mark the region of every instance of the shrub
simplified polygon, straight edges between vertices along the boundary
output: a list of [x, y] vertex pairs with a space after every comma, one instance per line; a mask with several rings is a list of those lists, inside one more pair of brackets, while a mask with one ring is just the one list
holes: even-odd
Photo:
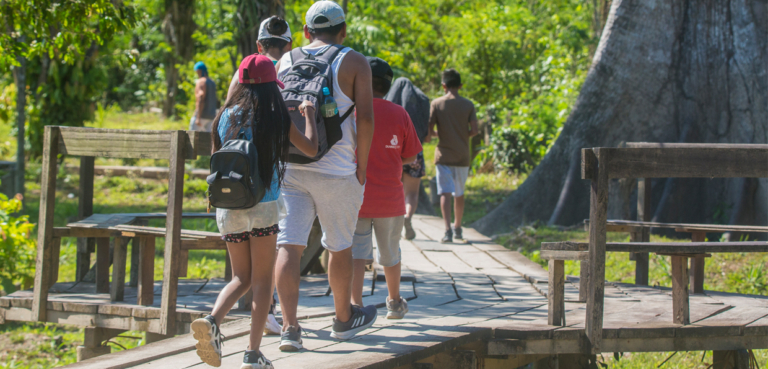
[[35, 224], [29, 222], [27, 215], [17, 217], [13, 215], [22, 210], [22, 196], [18, 195], [11, 199], [0, 193], [0, 286], [8, 294], [18, 287], [27, 288], [32, 285], [34, 278], [36, 243], [31, 237]]

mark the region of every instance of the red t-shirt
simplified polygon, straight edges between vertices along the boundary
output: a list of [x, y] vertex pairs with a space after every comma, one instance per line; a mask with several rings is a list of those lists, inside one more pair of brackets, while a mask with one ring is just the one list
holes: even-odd
[[405, 202], [402, 181], [401, 183], [403, 159], [415, 156], [423, 150], [411, 120], [405, 109], [398, 105], [383, 99], [374, 98], [373, 103], [374, 121], [375, 121], [373, 138], [368, 161], [364, 199], [359, 215], [360, 218], [383, 218], [400, 216], [405, 214]]

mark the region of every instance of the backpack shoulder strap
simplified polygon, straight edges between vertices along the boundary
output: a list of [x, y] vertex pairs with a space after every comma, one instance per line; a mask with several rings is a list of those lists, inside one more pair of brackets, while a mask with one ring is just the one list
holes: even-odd
[[340, 122], [344, 123], [343, 122], [354, 112], [356, 106], [354, 103], [342, 117], [341, 115]]
[[320, 60], [324, 61], [330, 65], [333, 63], [340, 53], [346, 47], [336, 44], [332, 44], [325, 50], [322, 53], [318, 53], [315, 57]]
[[292, 61], [292, 66], [297, 62], [302, 60], [306, 58], [309, 54], [304, 51], [303, 48], [299, 47], [298, 48], [291, 50], [290, 55], [291, 63]]

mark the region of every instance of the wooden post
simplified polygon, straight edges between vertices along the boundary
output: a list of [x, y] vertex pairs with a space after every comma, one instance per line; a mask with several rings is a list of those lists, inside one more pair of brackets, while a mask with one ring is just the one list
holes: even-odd
[[125, 331], [121, 330], [96, 327], [84, 327], [84, 340], [83, 345], [77, 347], [77, 362], [95, 357], [110, 354], [111, 350], [110, 346], [101, 345], [103, 342], [117, 336]]
[[564, 260], [549, 260], [548, 281], [548, 292], [547, 296], [548, 300], [548, 324], [555, 326], [564, 326], [563, 322], [565, 313], [564, 308]]
[[[637, 214], [637, 220], [642, 221], [651, 221], [652, 217], [651, 201], [652, 197], [651, 178], [638, 179]], [[635, 275], [636, 273], [635, 284], [640, 285], [649, 285], [649, 253], [635, 253], [634, 258], [636, 265]], [[637, 241], [633, 240], [632, 242], [650, 242], [650, 228], [644, 227], [638, 237]]]
[[185, 150], [187, 136], [184, 131], [175, 131], [172, 135], [170, 146], [169, 181], [168, 203], [167, 208], [166, 231], [164, 258], [164, 268], [160, 318], [160, 333], [166, 335], [176, 333], [176, 309], [179, 269], [180, 259], [179, 261], [181, 240], [180, 236], [182, 215]]
[[47, 302], [50, 279], [51, 267], [54, 212], [57, 166], [57, 157], [60, 132], [58, 127], [46, 126], [44, 130], [44, 137], [42, 161], [42, 171], [37, 244], [37, 250], [32, 313], [32, 321], [47, 321]]
[[[136, 237], [132, 238], [131, 242], [132, 246], [131, 248], [130, 263], [130, 271], [129, 286], [134, 287], [138, 287], [139, 281], [139, 277], [141, 249], [141, 237]], [[145, 226], [149, 223], [145, 220], [141, 219], [135, 222], [134, 224], [142, 226]]]
[[[95, 166], [95, 157], [80, 157], [79, 180], [78, 221], [93, 215], [94, 172]], [[90, 254], [94, 248], [95, 240], [92, 238], [77, 238], [76, 268], [76, 281], [82, 281], [90, 268]]]
[[52, 286], [58, 281], [59, 275], [61, 239], [62, 238], [54, 237], [51, 242], [51, 248], [52, 246], [51, 255], [51, 269], [49, 286]]
[[110, 299], [112, 302], [124, 300], [125, 278], [127, 255], [127, 246], [128, 238], [120, 237], [113, 237], [113, 263], [112, 281], [110, 291]]
[[110, 244], [110, 238], [96, 238], [96, 274], [95, 281], [97, 293], [109, 293], [109, 272], [110, 262], [109, 258]]
[[139, 263], [138, 290], [137, 305], [150, 306], [154, 303], [153, 299], [154, 289], [154, 267], [155, 245], [155, 237], [148, 237], [144, 236], [139, 238]]
[[[690, 279], [691, 293], [698, 294], [702, 294], [704, 293], [705, 265], [705, 255], [698, 255], [690, 259]], [[706, 232], [692, 232], [692, 242], [705, 242], [706, 238]]]
[[589, 287], [589, 271], [590, 273], [589, 261], [585, 260], [579, 261], [580, 269], [579, 294], [579, 302], [587, 302], [587, 296]]
[[179, 268], [179, 278], [186, 278], [188, 273], [189, 251], [190, 250], [180, 250], [179, 259], [180, 259]]
[[673, 323], [686, 325], [690, 324], [689, 302], [688, 281], [688, 261], [686, 256], [672, 256], [671, 260], [673, 292]]
[[591, 353], [596, 354], [601, 353], [604, 301], [606, 245], [606, 229], [609, 179], [607, 168], [610, 161], [609, 150], [596, 148], [592, 150], [596, 156], [595, 165], [590, 171], [595, 174], [591, 179], [589, 243], [589, 263], [590, 273], [587, 300], [585, 327], [586, 334], [591, 344]]

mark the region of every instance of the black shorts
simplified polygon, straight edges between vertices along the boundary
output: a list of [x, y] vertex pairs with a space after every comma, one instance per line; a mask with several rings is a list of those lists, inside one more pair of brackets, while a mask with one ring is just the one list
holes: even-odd
[[406, 165], [403, 165], [403, 172], [406, 173], [412, 177], [416, 178], [420, 178], [425, 176], [425, 162], [423, 152], [419, 152], [414, 163]]

